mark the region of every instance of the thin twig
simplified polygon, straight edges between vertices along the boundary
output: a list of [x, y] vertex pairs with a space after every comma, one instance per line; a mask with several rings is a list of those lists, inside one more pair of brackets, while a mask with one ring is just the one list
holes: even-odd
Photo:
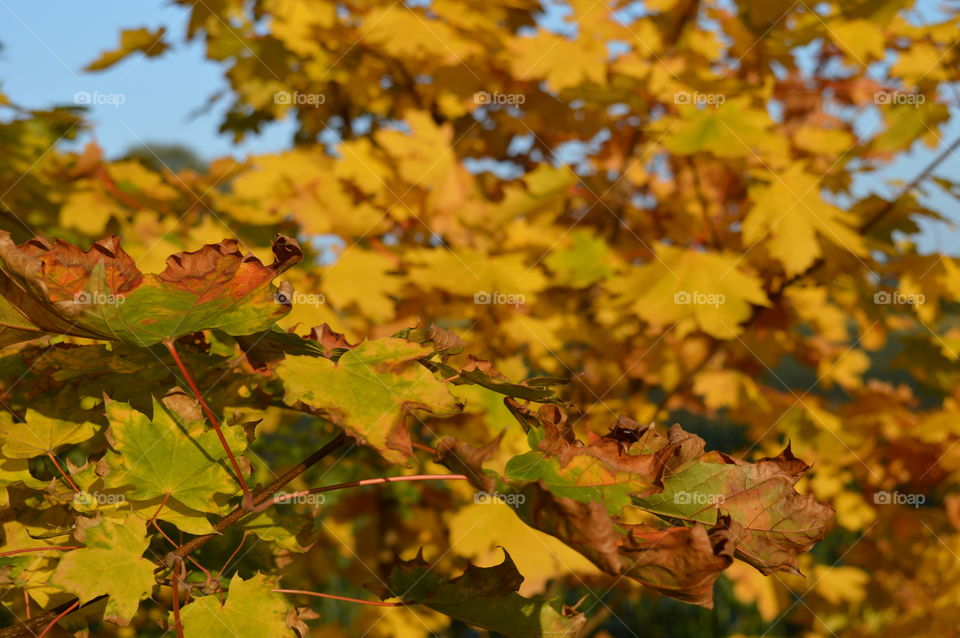
[[419, 475], [388, 477], [373, 478], [326, 486], [276, 496], [271, 500], [256, 506], [255, 511], [262, 511], [273, 505], [308, 495], [362, 486], [401, 482], [436, 480], [469, 480], [465, 475], [454, 475]]
[[243, 546], [249, 534], [248, 530], [245, 530], [242, 537], [241, 541], [231, 555], [227, 559], [222, 566], [218, 572], [218, 582], [221, 580], [227, 567]]
[[[270, 484], [270, 485], [253, 496], [253, 505], [255, 506], [271, 498], [277, 492], [323, 458], [344, 444], [348, 438], [342, 432], [324, 446], [312, 454], [303, 461], [289, 470]], [[181, 557], [185, 557], [214, 538], [219, 537], [223, 531], [237, 522], [250, 512], [239, 506], [217, 522], [214, 526], [215, 533], [202, 536], [195, 537], [176, 550], [175, 554]]]
[[374, 606], [387, 607], [400, 607], [413, 605], [417, 603], [403, 602], [389, 602], [371, 601], [349, 597], [310, 591], [282, 589], [273, 589], [271, 592], [280, 593], [306, 595], [362, 604]]
[[39, 635], [38, 638], [44, 638], [48, 633], [61, 619], [67, 615], [77, 607], [79, 606], [79, 600], [73, 602], [73, 604], [56, 616], [44, 629]]
[[81, 491], [76, 484], [62, 467], [55, 457], [52, 452], [47, 452], [48, 458], [52, 461], [54, 465], [61, 474], [69, 486], [73, 489], [75, 493], [80, 494]]
[[82, 548], [78, 546], [49, 546], [47, 547], [43, 547], [11, 550], [3, 552], [0, 552], [0, 557], [3, 557], [17, 554], [40, 551], [60, 550], [61, 551], [77, 549]]
[[174, 623], [178, 638], [184, 638], [183, 628], [180, 616], [179, 591], [180, 583], [181, 579], [177, 568], [184, 573], [184, 581], [185, 579], [185, 565], [183, 559], [179, 557], [176, 559], [177, 563], [172, 571], [173, 580], [171, 588], [172, 596]]
[[190, 388], [211, 422], [232, 466], [243, 493], [242, 507], [249, 510], [252, 505], [252, 496], [242, 471], [223, 433], [218, 419], [204, 398], [196, 383], [176, 349], [173, 339], [167, 339], [164, 343]]

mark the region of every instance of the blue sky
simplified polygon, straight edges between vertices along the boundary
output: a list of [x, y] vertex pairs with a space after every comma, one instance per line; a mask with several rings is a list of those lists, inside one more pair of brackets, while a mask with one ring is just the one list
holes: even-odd
[[[220, 64], [204, 59], [202, 42], [184, 43], [187, 11], [164, 0], [99, 0], [90, 3], [73, 0], [0, 0], [0, 89], [22, 106], [41, 108], [57, 104], [72, 104], [76, 93], [123, 94], [124, 104], [95, 104], [89, 110], [94, 130], [88, 135], [104, 147], [110, 157], [146, 142], [181, 143], [195, 149], [206, 160], [229, 154], [238, 157], [282, 150], [289, 147], [294, 123], [286, 120], [268, 125], [260, 136], [251, 136], [238, 145], [216, 132], [227, 101], [200, 115], [194, 114], [214, 92], [227, 89]], [[105, 50], [116, 46], [121, 28], [155, 27], [165, 25], [174, 48], [158, 58], [135, 56], [104, 72], [86, 73], [81, 69]], [[908, 182], [938, 153], [916, 142], [912, 150], [874, 176], [854, 184], [858, 197], [872, 191], [889, 196], [896, 191], [895, 181]], [[960, 255], [960, 232], [946, 224], [926, 224], [920, 240], [921, 249]], [[925, 201], [947, 218], [960, 221], [956, 200], [939, 192]], [[941, 130], [941, 149], [960, 134], [960, 118], [954, 117], [952, 123]], [[936, 174], [947, 177], [960, 173], [960, 153], [943, 164]], [[921, 1], [918, 19], [936, 19], [934, 0]], [[857, 123], [861, 133], [874, 127], [876, 116], [866, 115]]]
[[[279, 122], [268, 127], [261, 136], [233, 145], [230, 137], [216, 133], [227, 100], [205, 114], [192, 118], [190, 114], [203, 106], [210, 95], [227, 87], [219, 64], [204, 59], [202, 42], [184, 43], [188, 11], [163, 0], [98, 0], [89, 3], [72, 0], [0, 0], [0, 89], [19, 104], [29, 107], [45, 107], [55, 104], [72, 104], [76, 92], [124, 95], [125, 102], [118, 106], [102, 104], [92, 106], [90, 117], [94, 124], [93, 137], [113, 156], [143, 142], [180, 142], [197, 150], [208, 159], [228, 154], [237, 156], [281, 150], [288, 147], [293, 129], [292, 122]], [[108, 70], [95, 73], [82, 72], [84, 66], [118, 43], [121, 28], [154, 27], [165, 25], [177, 45], [158, 58], [135, 56]]]

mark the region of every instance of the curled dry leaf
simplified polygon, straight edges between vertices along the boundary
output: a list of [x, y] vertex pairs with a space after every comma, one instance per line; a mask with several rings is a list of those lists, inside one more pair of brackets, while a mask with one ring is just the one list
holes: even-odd
[[0, 344], [51, 333], [128, 342], [144, 346], [205, 329], [216, 328], [238, 336], [267, 329], [290, 310], [289, 304], [278, 302], [270, 281], [303, 258], [297, 241], [279, 234], [273, 242], [274, 263], [265, 265], [252, 255], [244, 255], [237, 240], [230, 239], [204, 246], [200, 250], [170, 255], [165, 270], [158, 274], [142, 274], [115, 236], [96, 241], [87, 251], [61, 240], [35, 238], [17, 247], [9, 234], [0, 230], [0, 290], [6, 305], [0, 306]]
[[506, 434], [505, 429], [492, 441], [480, 447], [476, 447], [451, 437], [441, 440], [437, 447], [436, 461], [458, 473], [467, 476], [471, 484], [485, 492], [491, 492], [495, 487], [495, 480], [482, 471], [482, 463], [492, 457]]
[[306, 338], [316, 342], [324, 349], [326, 358], [335, 358], [335, 354], [338, 356], [344, 352], [353, 348], [356, 344], [350, 344], [344, 334], [335, 332], [328, 324], [324, 323], [319, 326], [316, 326], [311, 329]]
[[800, 494], [793, 487], [810, 466], [793, 455], [789, 444], [779, 456], [749, 463], [715, 452], [705, 455], [700, 462], [666, 479], [664, 490], [660, 493], [636, 498], [634, 503], [646, 510], [665, 517], [690, 522], [706, 523], [714, 519], [717, 508], [729, 515], [743, 526], [742, 538], [737, 546], [737, 556], [766, 574], [776, 571], [785, 571], [799, 574], [798, 557], [823, 538], [833, 522], [834, 512], [830, 506], [817, 502], [813, 494]]
[[713, 602], [713, 585], [718, 575], [732, 563], [739, 533], [739, 525], [727, 516], [721, 516], [717, 523], [709, 528], [700, 525], [659, 529], [641, 525], [627, 526], [628, 532], [620, 551], [623, 559], [622, 572], [629, 577], [668, 596], [690, 603], [712, 608]]
[[456, 385], [471, 384], [480, 386], [511, 398], [515, 398], [542, 403], [560, 403], [551, 386], [566, 384], [566, 380], [548, 377], [531, 378], [515, 384], [493, 367], [491, 362], [468, 355], [466, 364], [459, 368], [446, 363], [430, 360], [422, 361], [423, 365], [436, 372]]
[[[665, 433], [621, 417], [606, 436], [593, 435], [586, 444], [575, 437], [561, 409], [544, 405], [535, 413], [515, 403], [513, 412], [528, 424], [532, 451], [509, 460], [503, 476], [484, 470], [482, 464], [495, 453], [498, 439], [480, 448], [446, 438], [438, 447], [438, 462], [466, 475], [477, 489], [513, 495], [517, 515], [529, 525], [561, 539], [610, 574], [623, 574], [670, 597], [712, 608], [712, 584], [737, 555], [767, 573], [777, 570], [796, 572], [796, 558], [824, 536], [834, 516], [831, 508], [795, 491], [794, 484], [809, 467], [786, 450], [778, 457], [748, 464], [717, 453], [704, 454], [704, 441], [675, 424]], [[638, 509], [661, 516], [670, 526], [637, 525], [623, 522]]]

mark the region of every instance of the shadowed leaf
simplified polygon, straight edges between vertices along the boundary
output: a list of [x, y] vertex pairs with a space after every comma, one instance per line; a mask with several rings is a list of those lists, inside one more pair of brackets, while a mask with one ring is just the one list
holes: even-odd
[[509, 555], [504, 550], [504, 561], [497, 566], [485, 568], [470, 564], [464, 573], [452, 579], [435, 572], [421, 557], [411, 561], [402, 561], [394, 567], [386, 582], [366, 585], [383, 599], [397, 597], [407, 602], [418, 603], [469, 624], [499, 633], [510, 638], [576, 637], [586, 620], [584, 615], [566, 606], [558, 599], [547, 600], [542, 597], [526, 598], [517, 593], [523, 579]]

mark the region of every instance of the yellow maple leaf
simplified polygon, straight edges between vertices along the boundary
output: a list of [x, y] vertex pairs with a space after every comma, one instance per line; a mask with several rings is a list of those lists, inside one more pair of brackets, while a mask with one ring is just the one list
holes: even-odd
[[745, 603], [754, 603], [762, 618], [767, 621], [774, 619], [780, 612], [781, 607], [775, 579], [769, 578], [750, 565], [739, 560], [735, 560], [724, 572], [728, 578], [732, 581], [734, 593], [739, 600]]
[[96, 190], [79, 190], [69, 194], [60, 211], [60, 223], [66, 228], [73, 228], [85, 234], [96, 237], [101, 236], [111, 218], [122, 216], [124, 211], [121, 207], [115, 204], [113, 200]]
[[606, 84], [607, 51], [603, 44], [584, 37], [573, 40], [541, 30], [534, 37], [519, 37], [513, 40], [510, 47], [510, 64], [517, 79], [529, 80], [544, 79], [549, 90], [558, 92], [588, 82], [602, 85]]
[[610, 280], [609, 288], [640, 317], [652, 325], [662, 327], [672, 323], [686, 321], [705, 332], [720, 339], [731, 339], [740, 332], [739, 324], [752, 314], [751, 304], [766, 306], [769, 302], [757, 277], [740, 269], [738, 256], [727, 253], [704, 252], [662, 244], [655, 246], [656, 258], [622, 277]]
[[464, 59], [481, 50], [477, 44], [461, 37], [456, 30], [444, 22], [427, 17], [420, 11], [400, 5], [394, 4], [388, 7], [375, 9], [366, 14], [361, 31], [363, 39], [380, 47], [387, 53], [398, 58], [423, 59], [439, 59], [449, 64], [462, 64]]
[[486, 255], [477, 251], [462, 249], [455, 253], [447, 248], [434, 249], [421, 249], [408, 252], [407, 259], [413, 266], [410, 271], [410, 279], [423, 289], [436, 289], [463, 296], [475, 297], [478, 304], [501, 304], [520, 306], [533, 302], [532, 296], [546, 287], [547, 279], [538, 265], [529, 265], [524, 253], [515, 253], [499, 255]]
[[862, 238], [852, 226], [854, 221], [852, 215], [825, 201], [821, 197], [818, 178], [808, 173], [800, 163], [795, 163], [782, 175], [771, 174], [769, 185], [751, 194], [754, 204], [743, 222], [743, 239], [750, 244], [762, 242], [770, 255], [782, 263], [787, 274], [794, 275], [804, 272], [822, 253], [819, 241], [821, 237], [858, 256], [865, 255], [866, 249]]
[[835, 43], [857, 63], [863, 65], [874, 59], [882, 59], [884, 55], [885, 38], [881, 29], [868, 20], [862, 19], [854, 20], [840, 20], [832, 22], [828, 28], [828, 32]]
[[360, 311], [376, 321], [390, 320], [394, 313], [394, 303], [391, 297], [399, 293], [403, 284], [403, 279], [388, 273], [397, 269], [397, 265], [386, 256], [357, 247], [351, 247], [344, 251], [335, 263], [326, 269], [322, 282], [325, 297], [336, 309], [344, 309], [354, 304]]
[[848, 603], [855, 604], [863, 601], [866, 595], [866, 586], [870, 579], [869, 575], [862, 570], [855, 567], [845, 566], [829, 566], [818, 564], [814, 566], [812, 577], [816, 584], [816, 591], [832, 604]]
[[336, 4], [331, 2], [318, 2], [314, 0], [267, 0], [265, 10], [272, 15], [271, 30], [272, 34], [283, 42], [287, 48], [303, 56], [325, 55], [314, 32], [315, 27], [330, 28], [336, 23]]
[[416, 185], [431, 186], [442, 182], [454, 168], [455, 158], [451, 151], [453, 131], [449, 124], [438, 126], [433, 120], [429, 113], [421, 111], [411, 111], [405, 114], [405, 121], [409, 127], [409, 133], [394, 129], [380, 130], [375, 135], [376, 142], [395, 160], [394, 164], [400, 176], [411, 186]]
[[914, 42], [908, 50], [900, 53], [896, 63], [892, 67], [890, 71], [892, 75], [916, 82], [925, 79], [929, 81], [945, 81], [947, 77], [945, 69], [941, 62], [944, 53], [939, 51], [928, 42]]
[[[528, 595], [541, 592], [546, 581], [574, 572], [581, 574], [596, 574], [600, 571], [580, 554], [557, 539], [524, 524], [509, 505], [500, 503], [467, 505], [449, 517], [450, 541], [455, 553], [475, 561], [480, 567], [499, 563], [502, 557], [498, 544], [507, 550], [524, 576], [521, 594]], [[492, 529], [498, 530], [495, 539], [488, 531]]]
[[[689, 155], [700, 152], [708, 152], [718, 157], [729, 158], [753, 156], [756, 152], [775, 152], [782, 147], [782, 141], [767, 133], [772, 122], [766, 112], [749, 106], [749, 98], [732, 99], [710, 105], [705, 108], [699, 108], [692, 103], [698, 94], [694, 92], [680, 92], [676, 94], [691, 103], [681, 103], [678, 107], [678, 120], [672, 123], [665, 120], [663, 125], [665, 133], [663, 142], [667, 149], [679, 155]], [[721, 96], [717, 94], [702, 94], [717, 102]]]

